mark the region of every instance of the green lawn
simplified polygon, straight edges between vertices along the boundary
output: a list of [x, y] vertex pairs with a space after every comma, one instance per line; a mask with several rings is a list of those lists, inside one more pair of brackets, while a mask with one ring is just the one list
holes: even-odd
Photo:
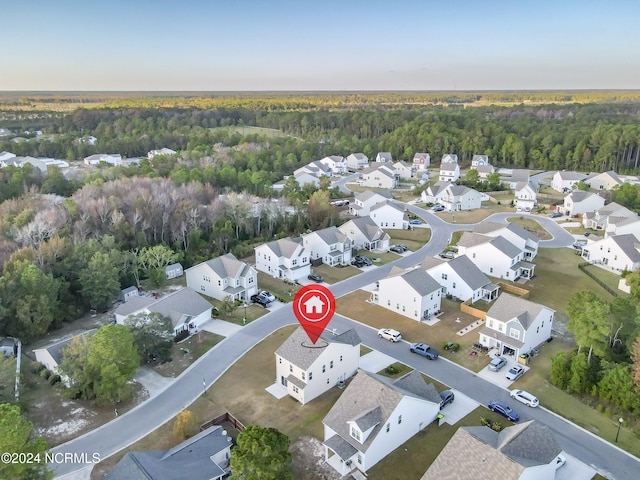
[[357, 255], [369, 258], [375, 266], [383, 265], [392, 261], [396, 260], [402, 256], [392, 252], [372, 252], [366, 249], [362, 249], [357, 252]]
[[362, 272], [356, 268], [352, 266], [339, 267], [335, 266], [333, 267], [323, 264], [316, 267], [312, 267], [312, 272], [322, 275], [324, 281], [330, 284], [333, 284], [351, 277]]
[[[241, 325], [248, 323], [268, 313], [268, 310], [258, 305], [252, 304], [247, 304], [246, 310], [243, 305], [238, 306], [228, 315], [224, 315], [220, 314], [218, 318], [222, 320]], [[219, 310], [223, 302], [219, 300], [204, 296], [201, 296], [208, 301]]]
[[431, 230], [427, 228], [417, 228], [412, 230], [400, 229], [385, 229], [385, 232], [389, 234], [391, 238], [391, 244], [404, 244], [408, 246], [411, 251], [416, 251], [429, 241], [431, 237]]
[[172, 361], [153, 366], [153, 369], [162, 376], [173, 378], [177, 377], [200, 357], [218, 343], [224, 339], [224, 337], [206, 331], [202, 331], [179, 344], [174, 343], [172, 346], [171, 355]]
[[501, 205], [490, 202], [484, 202], [481, 208], [467, 211], [449, 212], [444, 211], [433, 213], [448, 223], [453, 223], [470, 224], [480, 222], [492, 214], [502, 212], [513, 211], [513, 209], [509, 203], [501, 202]]
[[629, 294], [618, 289], [618, 286], [621, 276], [620, 276], [596, 266], [591, 265], [586, 267], [586, 269], [600, 280], [606, 285], [610, 288], [617, 292], [619, 296], [627, 297]]
[[526, 230], [533, 233], [541, 240], [548, 240], [552, 238], [552, 235], [533, 218], [525, 218], [523, 215], [518, 217], [513, 217], [507, 218], [507, 221], [518, 224]]
[[292, 301], [295, 294], [301, 287], [300, 285], [295, 285], [286, 283], [282, 280], [271, 276], [263, 272], [258, 272], [258, 283], [260, 290], [267, 290], [274, 294], [278, 299], [284, 302], [288, 302]]
[[453, 232], [451, 239], [450, 246], [455, 246], [459, 242], [462, 235], [463, 235], [464, 231], [455, 231], [457, 232]]

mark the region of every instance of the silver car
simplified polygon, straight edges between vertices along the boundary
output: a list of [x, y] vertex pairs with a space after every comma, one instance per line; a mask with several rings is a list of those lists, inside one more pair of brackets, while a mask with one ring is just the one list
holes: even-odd
[[492, 359], [488, 366], [489, 370], [497, 372], [503, 368], [507, 363], [506, 359], [503, 357], [497, 357], [493, 359]]
[[515, 381], [519, 378], [525, 373], [525, 368], [520, 365], [516, 365], [509, 369], [509, 370], [506, 375], [507, 380]]
[[402, 337], [401, 333], [396, 330], [388, 328], [384, 328], [386, 329], [380, 329], [378, 332], [378, 336], [383, 339], [390, 340], [388, 341], [396, 342], [401, 341]]

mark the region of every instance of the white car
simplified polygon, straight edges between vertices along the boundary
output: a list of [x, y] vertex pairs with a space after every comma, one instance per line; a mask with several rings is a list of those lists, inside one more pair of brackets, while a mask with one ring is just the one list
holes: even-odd
[[537, 407], [539, 404], [539, 400], [535, 396], [530, 393], [523, 390], [512, 390], [509, 395], [516, 400], [530, 407]]
[[397, 342], [401, 340], [403, 338], [402, 337], [401, 333], [396, 330], [387, 328], [385, 329], [380, 329], [378, 332], [378, 336], [383, 339], [389, 340], [393, 342]]
[[275, 301], [275, 296], [271, 293], [267, 291], [262, 291], [258, 293], [264, 297], [264, 298], [268, 300], [269, 303]]

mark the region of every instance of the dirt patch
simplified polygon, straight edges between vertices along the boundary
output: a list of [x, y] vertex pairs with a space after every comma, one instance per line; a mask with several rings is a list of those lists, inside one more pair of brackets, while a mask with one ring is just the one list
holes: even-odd
[[303, 436], [291, 445], [290, 450], [292, 454], [292, 469], [294, 478], [302, 480], [336, 480], [341, 477], [333, 468], [323, 462], [325, 461], [324, 455], [325, 449], [321, 442], [316, 438], [308, 436]]

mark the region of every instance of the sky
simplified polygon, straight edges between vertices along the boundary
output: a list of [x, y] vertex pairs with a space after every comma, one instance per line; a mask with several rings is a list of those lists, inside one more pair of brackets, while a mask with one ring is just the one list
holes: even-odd
[[626, 89], [640, 89], [640, 1], [636, 0], [385, 0], [259, 0], [33, 0], [27, 1], [0, 0], [0, 22], [3, 40], [0, 49], [0, 90], [87, 91], [183, 91], [460, 90]]

